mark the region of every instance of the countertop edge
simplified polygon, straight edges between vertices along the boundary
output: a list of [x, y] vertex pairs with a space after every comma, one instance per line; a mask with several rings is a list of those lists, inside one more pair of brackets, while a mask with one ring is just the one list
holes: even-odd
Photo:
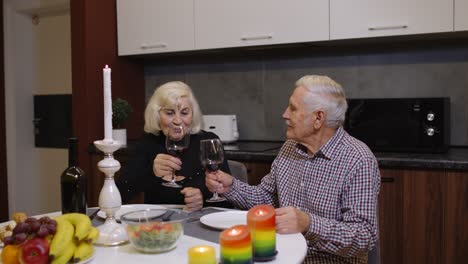
[[[385, 153], [379, 152], [376, 157], [380, 168], [392, 168], [415, 169], [434, 169], [457, 170], [468, 170], [468, 149], [462, 151], [464, 156], [466, 154], [466, 159], [458, 156], [456, 159], [442, 158], [443, 154], [437, 154], [433, 157], [417, 158], [418, 154], [412, 153], [408, 154], [408, 157], [402, 157], [406, 154], [398, 153], [399, 157], [393, 157], [394, 153]], [[226, 158], [229, 159], [246, 162], [260, 162], [271, 163], [276, 157], [277, 151], [260, 152], [238, 151], [234, 151], [226, 150]], [[419, 154], [423, 156], [430, 156], [430, 154]]]
[[[468, 171], [468, 147], [452, 147], [445, 153], [405, 153], [383, 152], [375, 152], [376, 157], [380, 168], [422, 169], [430, 169], [451, 170]], [[249, 149], [229, 150], [225, 149], [225, 158], [242, 162], [261, 163], [271, 163], [276, 157], [283, 143], [277, 142], [274, 149], [272, 149], [272, 143], [267, 143], [269, 149], [262, 151], [259, 145], [262, 142], [244, 142], [243, 145]], [[135, 151], [135, 143], [130, 143], [127, 148], [120, 149], [115, 153], [116, 157], [121, 156], [128, 156]], [[101, 154], [91, 143], [87, 151], [92, 155]], [[250, 149], [256, 149], [254, 152]]]

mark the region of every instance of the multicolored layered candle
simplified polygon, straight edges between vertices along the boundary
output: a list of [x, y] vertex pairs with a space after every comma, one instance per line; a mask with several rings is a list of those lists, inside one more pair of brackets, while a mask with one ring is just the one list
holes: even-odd
[[253, 248], [254, 261], [265, 261], [269, 260], [274, 259], [277, 253], [276, 248], [275, 214], [275, 210], [273, 206], [269, 205], [257, 205], [249, 210], [247, 216], [247, 221], [251, 236]]
[[252, 247], [249, 229], [246, 225], [236, 225], [221, 232], [219, 241], [220, 247], [221, 256], [220, 261], [223, 264], [253, 264], [252, 255]]

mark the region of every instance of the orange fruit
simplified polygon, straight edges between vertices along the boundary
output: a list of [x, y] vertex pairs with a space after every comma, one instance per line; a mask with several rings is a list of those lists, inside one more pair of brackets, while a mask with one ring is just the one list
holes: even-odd
[[3, 248], [1, 256], [2, 262], [5, 264], [19, 264], [19, 253], [20, 247], [17, 245], [8, 245]]

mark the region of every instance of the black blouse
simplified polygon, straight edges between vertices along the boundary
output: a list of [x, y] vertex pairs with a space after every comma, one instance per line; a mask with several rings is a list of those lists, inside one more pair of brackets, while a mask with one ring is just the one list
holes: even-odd
[[[137, 143], [135, 150], [124, 170], [122, 175], [115, 181], [122, 197], [123, 202], [125, 203], [139, 193], [144, 191], [144, 202], [150, 204], [184, 204], [184, 196], [179, 192], [184, 188], [174, 188], [161, 185], [165, 181], [160, 177], [156, 177], [153, 172], [153, 162], [158, 153], [168, 154], [165, 145], [165, 136], [161, 132], [161, 135], [145, 134], [141, 140]], [[205, 184], [205, 176], [203, 168], [200, 161], [200, 140], [207, 139], [218, 138], [217, 135], [211, 132], [202, 131], [197, 134], [190, 135], [190, 146], [182, 156], [182, 167], [178, 174], [186, 177], [177, 183], [185, 187], [190, 187], [199, 188], [203, 194], [204, 206], [233, 207], [227, 202], [211, 203], [207, 203], [204, 201], [212, 196]], [[221, 167], [222, 171], [230, 173], [226, 158]]]

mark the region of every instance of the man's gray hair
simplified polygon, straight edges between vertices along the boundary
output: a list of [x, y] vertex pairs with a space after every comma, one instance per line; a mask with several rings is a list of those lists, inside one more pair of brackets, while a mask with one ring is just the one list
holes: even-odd
[[191, 134], [196, 134], [201, 130], [203, 123], [202, 113], [198, 103], [190, 87], [182, 81], [172, 81], [159, 86], [155, 91], [147, 104], [144, 115], [145, 119], [144, 131], [153, 134], [157, 135], [161, 132], [160, 121], [160, 110], [164, 108], [172, 108], [176, 109], [180, 99], [183, 98], [188, 98], [191, 106], [192, 114]]
[[343, 125], [345, 120], [345, 116], [348, 106], [346, 99], [345, 93], [341, 85], [336, 82], [328, 76], [310, 75], [306, 75], [296, 81], [296, 88], [301, 86], [306, 89], [307, 93], [304, 98], [304, 102], [308, 107], [310, 111], [321, 110], [325, 112], [325, 126], [333, 128], [336, 128]]

